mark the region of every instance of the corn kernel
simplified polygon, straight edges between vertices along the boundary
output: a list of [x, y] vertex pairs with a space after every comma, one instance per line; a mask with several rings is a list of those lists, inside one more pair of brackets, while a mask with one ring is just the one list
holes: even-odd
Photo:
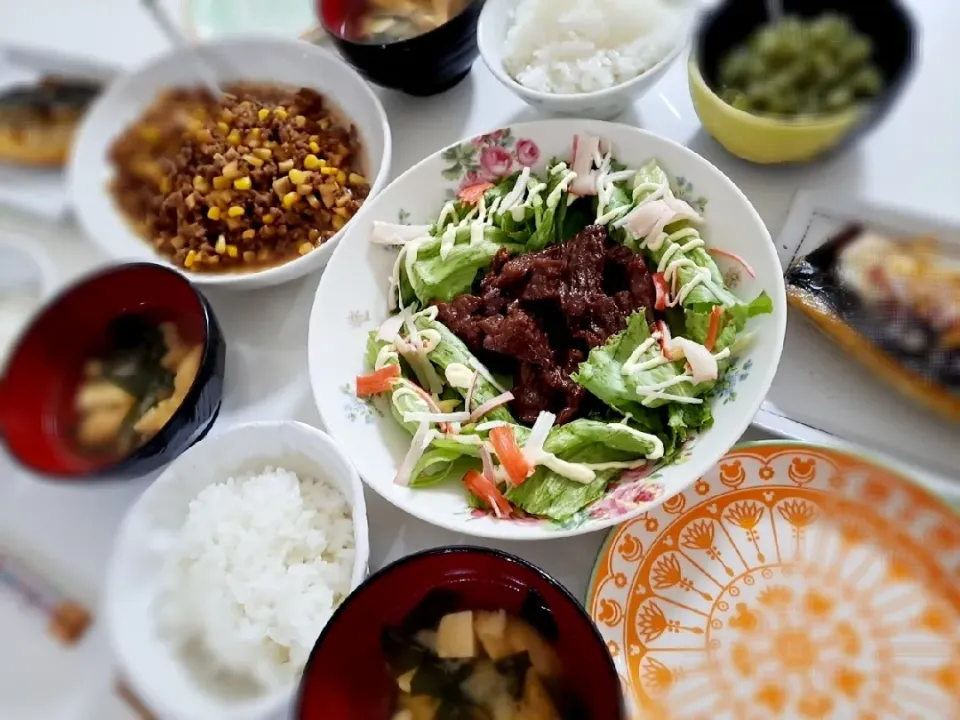
[[337, 182], [341, 185], [345, 185], [347, 182], [347, 175], [345, 171], [339, 170], [336, 176]]
[[281, 106], [277, 106], [274, 111], [274, 114], [278, 119], [283, 120], [287, 118], [288, 114], [285, 108]]
[[335, 214], [345, 219], [349, 219], [349, 211], [344, 207], [337, 207], [333, 210]]
[[191, 132], [194, 133], [198, 132], [203, 126], [202, 121], [196, 118], [188, 118], [186, 124], [186, 129]]
[[283, 173], [287, 173], [294, 168], [294, 159], [288, 159], [278, 163], [278, 167], [279, 171]]
[[305, 126], [307, 121], [306, 117], [301, 115], [297, 115], [294, 119], [295, 123], [297, 127], [301, 128]]
[[209, 129], [203, 128], [197, 132], [196, 136], [198, 141], [205, 144], [209, 144], [213, 142], [213, 136]]
[[208, 218], [215, 221], [219, 220], [221, 216], [221, 212], [219, 207], [215, 206], [209, 208], [207, 215]]
[[233, 179], [241, 176], [242, 172], [240, 170], [238, 161], [235, 159], [228, 162], [221, 171], [221, 174], [225, 177], [232, 180]]
[[269, 224], [273, 222], [275, 218], [274, 219], [274, 215], [271, 213], [267, 213], [263, 215], [261, 219], [264, 224]]
[[253, 251], [244, 251], [243, 256], [243, 261], [247, 263], [252, 263], [256, 258], [256, 253]]
[[366, 184], [367, 180], [363, 175], [356, 173], [349, 173], [349, 180], [350, 184], [355, 185], [361, 185]]
[[235, 189], [240, 190], [249, 190], [252, 185], [250, 177], [242, 177], [235, 180], [233, 184]]
[[308, 242], [304, 242], [299, 246], [298, 251], [300, 255], [304, 255], [310, 252], [314, 247]]
[[167, 177], [162, 177], [159, 182], [159, 191], [162, 195], [170, 192], [172, 188], [171, 180]]
[[315, 242], [319, 239], [320, 235], [319, 229], [311, 228], [308, 232], [308, 237], [311, 242]]
[[219, 190], [224, 190], [230, 187], [231, 183], [230, 179], [221, 175], [214, 178], [213, 181], [213, 185], [214, 189]]
[[250, 165], [255, 168], [259, 168], [263, 166], [264, 161], [258, 157], [252, 154], [248, 153], [243, 156], [243, 159]]
[[238, 257], [239, 252], [237, 246], [232, 244], [228, 244], [226, 248], [229, 257], [234, 258]]
[[215, 249], [216, 253], [220, 254], [224, 254], [226, 251], [226, 242], [225, 237], [222, 233], [218, 239], [215, 245]]
[[222, 134], [226, 134], [231, 130], [228, 124], [222, 121], [217, 123], [217, 128]]
[[220, 255], [213, 255], [206, 258], [205, 257], [205, 261], [209, 264], [219, 264], [220, 259]]
[[200, 192], [204, 192], [208, 190], [209, 186], [205, 178], [198, 175], [193, 178], [193, 187]]
[[315, 141], [310, 141], [309, 145], [309, 149], [310, 149], [312, 153], [318, 153], [320, 152], [320, 148], [319, 144]]
[[284, 207], [289, 209], [296, 203], [299, 198], [299, 194], [295, 190], [284, 195], [282, 201]]
[[231, 206], [228, 210], [228, 215], [232, 217], [239, 217], [244, 215], [245, 211], [243, 207], [234, 205], [236, 206]]
[[236, 146], [240, 144], [241, 140], [240, 134], [238, 130], [234, 129], [227, 135], [226, 140], [230, 145]]
[[221, 113], [221, 119], [227, 122], [231, 122], [235, 119], [235, 115], [233, 113], [229, 108], [224, 108]]
[[329, 176], [336, 176], [338, 172], [338, 169], [334, 167], [321, 167], [320, 171], [322, 175]]
[[256, 232], [253, 228], [243, 231], [241, 236], [243, 239], [250, 240], [254, 239], [256, 236]]
[[270, 113], [269, 109], [263, 108], [258, 111], [258, 116], [259, 120], [264, 121], [269, 117]]
[[335, 230], [339, 230], [343, 228], [347, 221], [342, 217], [338, 215], [334, 215], [332, 219], [332, 224]]
[[309, 141], [315, 143], [319, 142], [321, 136], [317, 135], [310, 135], [309, 137]]
[[295, 169], [291, 169], [288, 174], [291, 181], [296, 185], [300, 185], [305, 183], [310, 177], [305, 172]]
[[268, 148], [255, 148], [252, 154], [261, 159], [266, 160], [272, 158], [272, 151]]
[[308, 170], [316, 170], [321, 167], [319, 158], [312, 154], [308, 154], [304, 159], [304, 167]]
[[140, 128], [139, 134], [145, 142], [152, 143], [157, 142], [161, 136], [160, 130], [156, 127], [151, 125], [145, 125]]
[[196, 250], [189, 250], [184, 260], [184, 266], [189, 269], [194, 263], [196, 259], [197, 255]]
[[328, 118], [323, 118], [318, 123], [321, 129], [325, 130], [329, 128], [333, 122]]

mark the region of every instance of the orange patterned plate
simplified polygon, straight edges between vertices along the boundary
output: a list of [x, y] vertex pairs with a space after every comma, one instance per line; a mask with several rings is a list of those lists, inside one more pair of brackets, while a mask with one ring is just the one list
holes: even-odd
[[931, 720], [960, 718], [960, 517], [905, 478], [869, 460], [834, 449], [775, 441], [737, 447], [688, 490], [609, 533], [588, 588], [586, 606], [609, 644], [636, 718], [669, 718], [673, 720], [766, 720], [773, 718], [868, 720]]

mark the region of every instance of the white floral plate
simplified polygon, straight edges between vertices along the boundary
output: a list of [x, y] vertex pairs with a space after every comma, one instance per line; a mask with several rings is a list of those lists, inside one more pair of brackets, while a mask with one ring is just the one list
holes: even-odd
[[960, 517], [908, 479], [874, 461], [833, 448], [777, 441], [738, 446], [681, 494], [612, 531], [602, 547], [584, 604], [606, 639], [637, 717], [679, 720], [759, 720], [769, 718], [819, 718], [823, 720], [948, 720], [960, 715]]
[[[420, 519], [465, 535], [515, 540], [548, 538], [600, 530], [639, 515], [688, 487], [733, 445], [748, 426], [772, 383], [782, 348], [786, 317], [783, 280], [774, 245], [758, 214], [736, 186], [714, 166], [687, 148], [636, 128], [597, 121], [563, 119], [516, 125], [445, 148], [405, 173], [366, 206], [350, 226], [320, 282], [310, 320], [308, 349], [310, 374], [315, 401], [326, 427], [352, 460], [364, 481], [391, 503]], [[460, 483], [450, 482], [433, 488], [414, 490], [394, 484], [395, 473], [409, 446], [410, 439], [382, 406], [357, 400], [354, 394], [355, 377], [367, 371], [364, 364], [366, 338], [388, 315], [387, 289], [395, 252], [368, 242], [373, 221], [431, 223], [444, 203], [461, 186], [505, 175], [526, 164], [542, 170], [550, 157], [569, 158], [575, 133], [590, 132], [611, 141], [616, 159], [635, 168], [655, 157], [676, 182], [676, 193], [704, 212], [706, 243], [740, 255], [756, 270], [756, 279], [741, 274], [731, 265], [727, 276], [737, 295], [751, 299], [765, 289], [773, 299], [774, 313], [756, 320], [757, 339], [731, 370], [714, 398], [715, 425], [686, 448], [682, 462], [659, 470], [647, 478], [611, 488], [605, 497], [561, 525], [540, 519], [499, 520], [469, 508]]]

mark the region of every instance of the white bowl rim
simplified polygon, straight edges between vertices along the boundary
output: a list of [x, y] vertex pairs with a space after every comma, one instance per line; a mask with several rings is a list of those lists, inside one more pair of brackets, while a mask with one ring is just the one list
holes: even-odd
[[[378, 174], [371, 185], [367, 200], [372, 199], [388, 184], [392, 161], [392, 132], [388, 117], [379, 97], [357, 71], [334, 52], [304, 40], [248, 33], [190, 40], [191, 49], [187, 51], [174, 47], [123, 73], [109, 83], [86, 112], [76, 133], [66, 173], [68, 197], [77, 219], [85, 235], [92, 238], [96, 235], [88, 225], [85, 213], [79, 211], [78, 188], [83, 178], [77, 150], [97, 108], [114, 98], [125, 94], [141, 75], [167, 63], [192, 61], [189, 53], [195, 48], [211, 48], [240, 51], [252, 45], [296, 50], [326, 58], [338, 65], [357, 87], [356, 92], [371, 102], [376, 113], [383, 138], [383, 148]], [[240, 288], [246, 285], [252, 288], [266, 287], [298, 278], [311, 271], [297, 272], [289, 269], [298, 264], [315, 263], [311, 253], [265, 269], [251, 272], [217, 273], [188, 273], [155, 252], [153, 259], [137, 258], [144, 261], [170, 266], [199, 286]], [[328, 260], [350, 222], [316, 251], [321, 252], [327, 247]], [[354, 217], [365, 210], [363, 205]], [[141, 239], [146, 247], [149, 243]]]
[[[428, 524], [456, 533], [484, 539], [517, 541], [537, 541], [564, 538], [607, 530], [628, 521], [630, 517], [610, 517], [596, 524], [564, 529], [556, 528], [538, 535], [514, 535], [509, 531], [510, 523], [483, 527], [479, 530], [465, 533], [464, 528], [445, 516], [436, 516], [421, 510], [421, 505], [412, 503], [408, 506], [402, 506], [382, 492], [380, 486], [361, 475], [363, 483], [394, 507]], [[766, 239], [777, 268], [781, 267], [776, 255], [776, 246], [768, 228], [751, 201], [734, 181], [712, 162], [693, 150], [675, 141], [650, 131], [627, 124], [601, 120], [584, 121], [573, 118], [547, 118], [519, 123], [507, 123], [502, 126], [525, 136], [532, 135], [531, 129], [544, 124], [565, 124], [588, 121], [592, 128], [621, 127], [654, 141], [667, 144], [705, 164], [719, 175], [741, 201]], [[774, 340], [775, 348], [771, 363], [763, 367], [760, 385], [765, 388], [745, 410], [738, 422], [726, 427], [735, 427], [735, 438], [740, 438], [751, 425], [766, 398], [779, 366], [785, 340], [787, 319], [786, 294], [782, 272], [777, 272], [772, 280], [777, 287], [770, 294], [774, 304], [774, 311], [768, 318], [774, 324], [768, 332]], [[313, 318], [318, 309], [327, 307], [319, 301], [322, 278], [314, 297], [308, 328], [308, 370], [314, 402], [323, 423], [335, 441], [339, 440], [336, 430], [337, 424], [331, 422], [324, 412], [324, 405], [316, 388], [313, 357], [316, 344], [309, 339], [313, 333]], [[473, 137], [469, 136], [452, 143], [421, 160], [391, 182], [390, 186], [407, 181], [408, 176], [432, 161], [446, 149], [460, 145]], [[719, 460], [721, 456], [708, 463], [701, 461], [701, 467], [685, 487], [689, 486]], [[654, 505], [659, 506], [675, 493], [664, 494]], [[688, 461], [683, 467], [690, 467], [694, 461]]]
[[[355, 467], [331, 435], [316, 427], [303, 422], [291, 420], [241, 422], [202, 440], [172, 461], [139, 497], [127, 511], [115, 537], [107, 572], [102, 603], [108, 643], [117, 660], [123, 680], [129, 684], [136, 695], [144, 700], [151, 709], [162, 709], [172, 717], [177, 712], [164, 700], [145, 688], [138, 678], [126, 673], [128, 666], [127, 655], [115, 635], [123, 630], [116, 627], [114, 605], [123, 602], [118, 585], [119, 545], [130, 532], [130, 525], [136, 518], [137, 510], [156, 488], [172, 475], [177, 463], [204, 443], [222, 441], [238, 431], [256, 430], [277, 433], [294, 432], [322, 444], [341, 460], [346, 470], [347, 480], [352, 490], [351, 512], [354, 528], [355, 553], [351, 581], [351, 593], [365, 581], [369, 559], [369, 530], [363, 484]], [[294, 703], [300, 682], [299, 678], [283, 688], [254, 698], [220, 720], [258, 720]]]
[[[536, 90], [523, 85], [510, 76], [503, 67], [502, 52], [495, 51], [486, 40], [485, 24], [494, 13], [502, 6], [506, 7], [506, 0], [487, 0], [480, 14], [477, 31], [478, 45], [480, 54], [491, 73], [503, 84], [516, 94], [546, 103], [558, 104], [566, 101], [572, 102], [597, 101], [608, 100], [623, 93], [664, 69], [677, 59], [689, 44], [696, 26], [698, 7], [696, 0], [690, 0], [689, 17], [685, 20], [686, 27], [678, 36], [676, 45], [657, 63], [633, 78], [611, 87], [588, 92], [568, 93], [553, 93]], [[501, 46], [507, 41], [505, 35], [500, 42]]]
[[0, 241], [0, 256], [6, 248], [20, 253], [34, 265], [38, 282], [37, 311], [55, 295], [61, 283], [61, 278], [51, 257], [43, 248], [31, 242], [22, 234], [14, 232], [5, 235]]

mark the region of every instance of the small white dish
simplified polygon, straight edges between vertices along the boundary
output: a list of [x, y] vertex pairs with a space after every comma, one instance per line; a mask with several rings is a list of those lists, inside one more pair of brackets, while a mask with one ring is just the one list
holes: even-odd
[[284, 37], [305, 39], [317, 27], [317, 19], [313, 0], [246, 0], [242, 2], [225, 3], [218, 0], [182, 0], [182, 17], [185, 30], [190, 34], [202, 38], [209, 38], [243, 34], [254, 32]]
[[[69, 167], [68, 179], [71, 199], [81, 226], [89, 238], [114, 260], [158, 262], [182, 271], [157, 254], [150, 243], [137, 235], [115, 205], [108, 186], [114, 172], [107, 153], [115, 138], [155, 100], [162, 91], [177, 86], [198, 86], [201, 80], [190, 54], [174, 49], [112, 83], [93, 105], [78, 132]], [[304, 41], [265, 37], [236, 37], [198, 43], [196, 51], [222, 84], [239, 81], [275, 83], [291, 87], [309, 87], [327, 97], [356, 127], [364, 148], [367, 177], [371, 180], [370, 199], [388, 182], [391, 160], [391, 135], [387, 117], [377, 96], [356, 72], [333, 54]], [[185, 273], [196, 285], [246, 289], [278, 285], [324, 268], [341, 236], [342, 231], [316, 250], [281, 265], [254, 272], [214, 273]]]
[[506, 70], [503, 63], [504, 47], [508, 32], [513, 23], [513, 13], [518, 0], [486, 0], [478, 25], [478, 42], [480, 55], [494, 76], [508, 89], [529, 105], [552, 115], [607, 120], [617, 117], [656, 84], [685, 48], [694, 24], [696, 3], [691, 2], [683, 36], [672, 50], [655, 65], [634, 78], [611, 88], [593, 92], [572, 94], [556, 94], [534, 90], [519, 83]]
[[54, 294], [57, 286], [57, 276], [51, 259], [31, 241], [13, 236], [7, 236], [0, 243], [0, 373], [5, 366], [9, 353], [44, 302]]
[[133, 691], [161, 720], [262, 720], [287, 717], [296, 691], [297, 684], [269, 694], [240, 699], [228, 698], [201, 684], [178, 655], [178, 649], [159, 636], [154, 605], [160, 586], [160, 576], [171, 537], [182, 527], [190, 502], [204, 487], [244, 472], [256, 472], [268, 466], [281, 467], [303, 475], [327, 478], [341, 489], [353, 509], [355, 557], [350, 586], [353, 591], [366, 577], [369, 552], [368, 528], [362, 487], [358, 475], [334, 441], [318, 429], [295, 421], [245, 423], [206, 439], [176, 459], [144, 493], [127, 514], [116, 539], [107, 579], [103, 614], [109, 639], [122, 673]]
[[[732, 447], [748, 427], [774, 379], [785, 335], [786, 307], [783, 276], [772, 239], [755, 209], [729, 178], [702, 157], [677, 143], [629, 126], [589, 120], [557, 119], [515, 125], [455, 144], [422, 161], [388, 186], [352, 225], [318, 287], [309, 325], [308, 360], [313, 395], [326, 428], [350, 457], [366, 483], [391, 503], [419, 519], [464, 535], [511, 540], [550, 539], [604, 529], [641, 515], [689, 486]], [[728, 371], [713, 402], [715, 424], [687, 447], [681, 462], [658, 469], [654, 475], [610, 488], [605, 496], [561, 525], [543, 519], [499, 520], [469, 508], [462, 486], [455, 481], [417, 490], [395, 484], [395, 474], [410, 446], [410, 436], [395, 422], [389, 410], [355, 397], [355, 378], [370, 371], [364, 360], [368, 335], [388, 316], [388, 288], [396, 253], [368, 241], [374, 221], [421, 224], [434, 222], [441, 207], [461, 186], [509, 175], [527, 164], [541, 172], [550, 158], [569, 159], [573, 138], [576, 133], [592, 133], [610, 142], [616, 160], [636, 169], [655, 158], [677, 185], [676, 193], [705, 213], [703, 236], [707, 244], [741, 256], [757, 271], [753, 279], [729, 262], [720, 265], [735, 295], [750, 300], [765, 290], [772, 300], [774, 312], [757, 319], [755, 341]]]

